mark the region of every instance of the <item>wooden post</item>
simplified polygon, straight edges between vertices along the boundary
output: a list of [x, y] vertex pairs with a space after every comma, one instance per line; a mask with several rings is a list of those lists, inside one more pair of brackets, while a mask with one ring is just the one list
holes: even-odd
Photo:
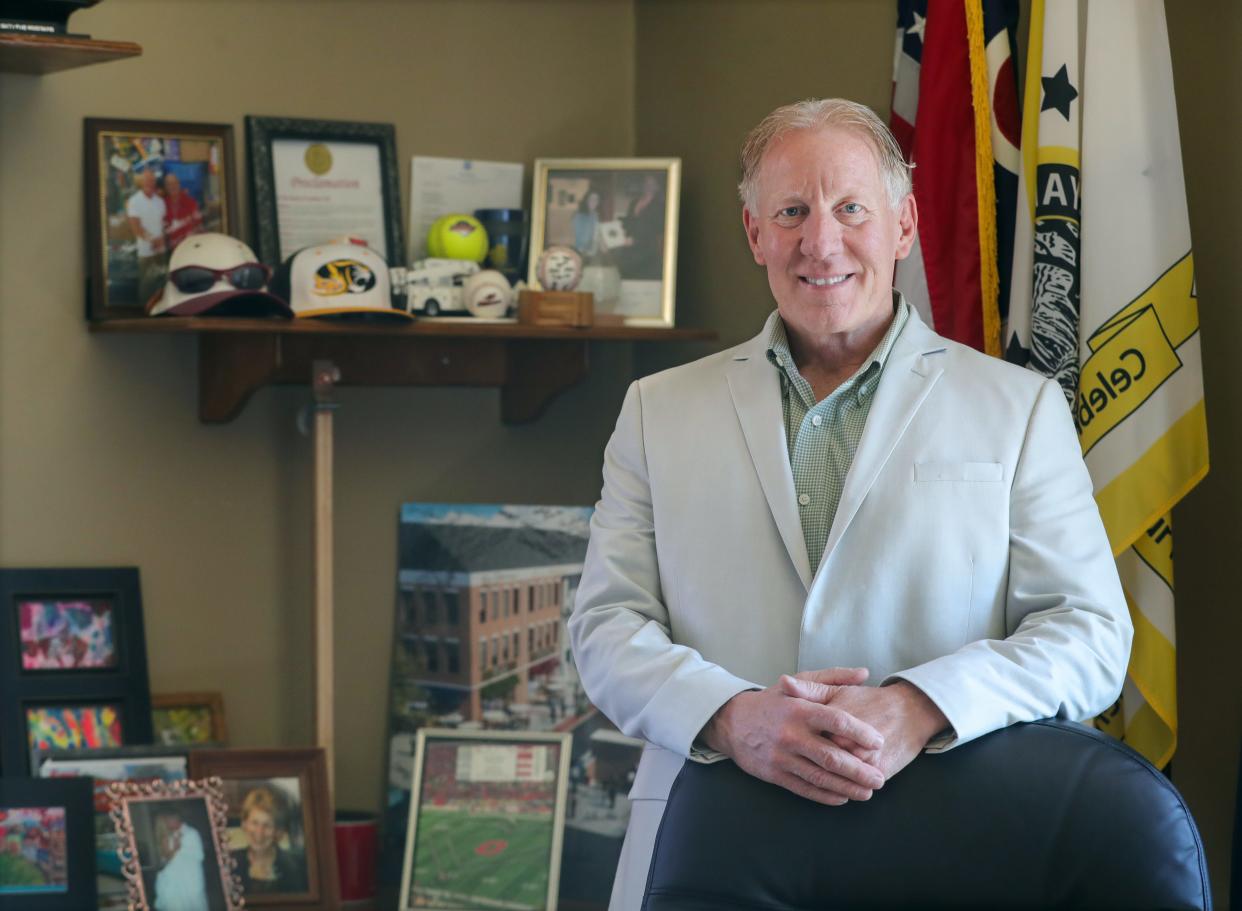
[[339, 370], [331, 360], [314, 360], [312, 371], [312, 386], [314, 398], [314, 574], [313, 667], [315, 743], [324, 749], [330, 807], [334, 806], [335, 779], [334, 774], [334, 705], [333, 508], [333, 412], [337, 405], [333, 398], [333, 391], [340, 378]]

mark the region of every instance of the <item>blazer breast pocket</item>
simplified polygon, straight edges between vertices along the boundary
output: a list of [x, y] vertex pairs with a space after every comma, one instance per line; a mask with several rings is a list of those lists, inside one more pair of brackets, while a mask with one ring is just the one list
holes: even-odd
[[932, 482], [999, 483], [1004, 480], [1004, 468], [1001, 463], [978, 461], [929, 461], [914, 463], [914, 480], [916, 484]]

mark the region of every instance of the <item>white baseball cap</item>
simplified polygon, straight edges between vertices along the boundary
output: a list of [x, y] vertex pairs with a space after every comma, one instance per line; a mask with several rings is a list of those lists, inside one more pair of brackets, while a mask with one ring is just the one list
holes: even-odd
[[393, 306], [388, 265], [378, 253], [360, 242], [333, 242], [304, 248], [293, 254], [281, 265], [272, 281], [272, 291], [287, 300], [296, 318], [326, 317], [407, 320], [413, 319], [406, 311]]
[[270, 269], [258, 261], [252, 250], [240, 240], [220, 233], [201, 233], [191, 235], [178, 244], [170, 257], [168, 278], [164, 287], [153, 295], [145, 307], [149, 315], [189, 316], [204, 315], [262, 316], [275, 315], [288, 317], [293, 313], [284, 301], [265, 290], [270, 276]]

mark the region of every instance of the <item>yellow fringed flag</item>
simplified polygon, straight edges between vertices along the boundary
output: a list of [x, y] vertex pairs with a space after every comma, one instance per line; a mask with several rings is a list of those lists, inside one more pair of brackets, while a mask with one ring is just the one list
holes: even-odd
[[1209, 470], [1196, 291], [1163, 0], [1093, 0], [1087, 5], [1085, 42], [1079, 38], [1079, 0], [1033, 0], [1022, 138], [1022, 168], [1006, 357], [1059, 380], [1068, 397], [1135, 626], [1134, 646], [1121, 700], [1095, 724], [1121, 738], [1161, 767], [1173, 756], [1177, 740], [1172, 508]]

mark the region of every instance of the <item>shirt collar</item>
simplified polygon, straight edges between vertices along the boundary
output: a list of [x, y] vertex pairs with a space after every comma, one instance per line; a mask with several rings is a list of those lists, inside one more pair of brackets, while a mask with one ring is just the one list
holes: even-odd
[[[855, 374], [844, 383], [843, 387], [856, 384], [855, 393], [859, 401], [873, 391], [895, 343], [909, 320], [910, 308], [900, 291], [893, 289], [894, 316], [879, 343]], [[793, 358], [789, 345], [786, 327], [778, 312], [774, 312], [768, 322], [768, 335], [767, 358], [781, 373], [782, 378], [796, 386], [795, 378], [802, 380]]]

